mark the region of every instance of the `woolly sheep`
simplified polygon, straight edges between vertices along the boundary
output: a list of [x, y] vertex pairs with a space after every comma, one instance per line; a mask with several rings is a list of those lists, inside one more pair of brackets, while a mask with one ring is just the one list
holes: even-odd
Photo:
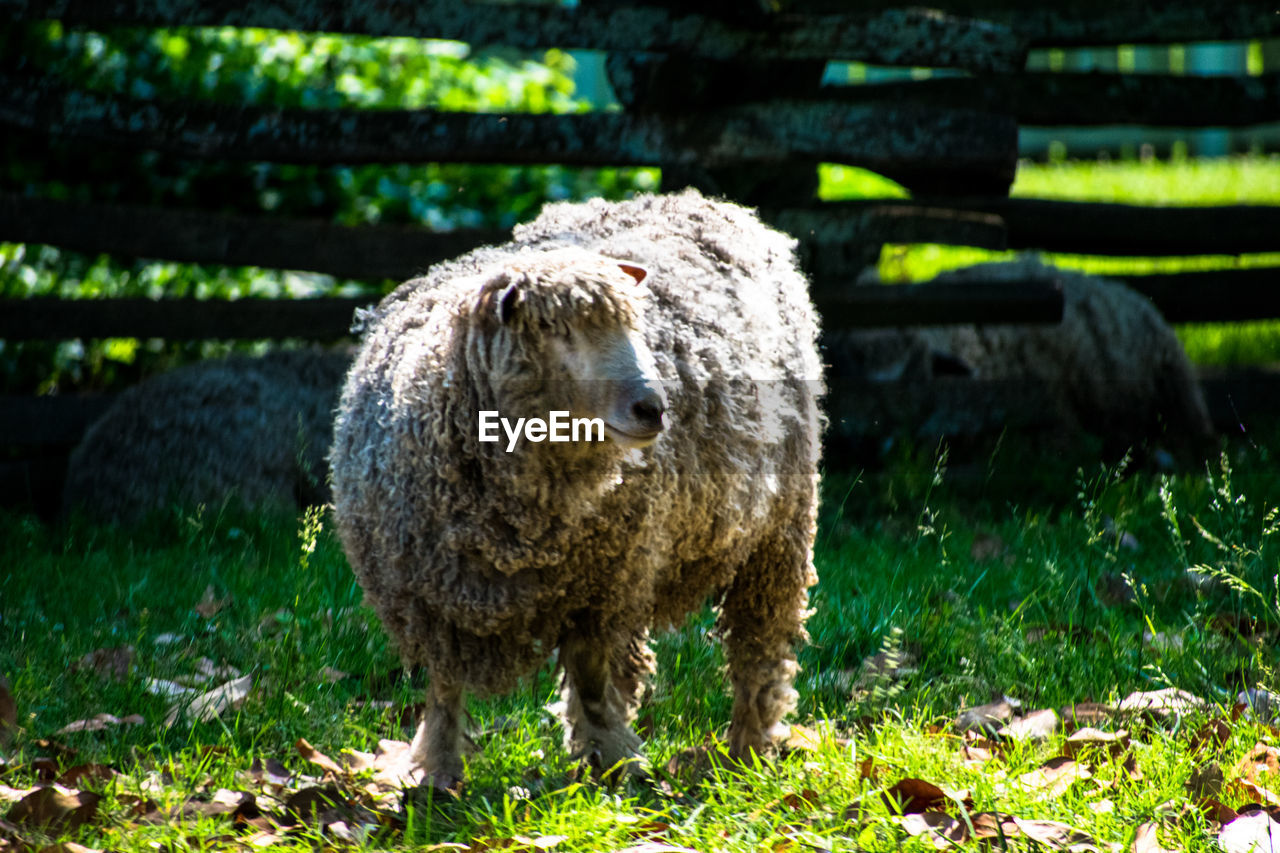
[[63, 506], [105, 518], [129, 521], [171, 505], [220, 507], [230, 500], [248, 508], [296, 507], [327, 502], [326, 461], [337, 394], [352, 357], [347, 353], [315, 350], [276, 351], [260, 357], [238, 355], [191, 364], [153, 377], [121, 393], [103, 415], [92, 424], [70, 457]]
[[[640, 741], [629, 727], [654, 660], [647, 646], [649, 629], [673, 625], [715, 594], [734, 699], [728, 741], [736, 757], [767, 749], [795, 700], [793, 644], [803, 637], [815, 526], [821, 376], [815, 318], [791, 239], [762, 225], [748, 209], [686, 193], [549, 206], [508, 245], [478, 250], [404, 284], [365, 318], [366, 335], [342, 394], [331, 459], [338, 532], [363, 589], [408, 664], [424, 664], [431, 673], [427, 709], [413, 743], [412, 758], [435, 786], [451, 787], [462, 780], [460, 719], [466, 692], [507, 693], [558, 648], [565, 679], [563, 710], [567, 750], [606, 771], [623, 761], [635, 773]], [[562, 410], [604, 420], [607, 441], [573, 443], [479, 442], [477, 413], [483, 409], [512, 419]]]
[[[1121, 450], [1161, 431], [1177, 445], [1195, 449], [1211, 438], [1212, 426], [1195, 373], [1173, 331], [1146, 298], [1117, 281], [1045, 266], [1031, 257], [1013, 262], [982, 264], [940, 275], [930, 283], [1033, 280], [1059, 282], [1064, 296], [1064, 316], [1059, 325], [964, 325], [875, 332], [851, 332], [828, 336], [828, 353], [838, 373], [871, 381], [898, 380], [906, 385], [882, 415], [882, 427], [906, 427], [922, 438], [1000, 430], [1009, 419], [1042, 427], [1049, 425], [1062, 436], [1084, 431], [1102, 437], [1112, 449]], [[962, 383], [931, 381], [949, 373], [987, 381], [985, 395]], [[865, 430], [870, 420], [865, 399], [850, 407], [863, 409], [851, 418]], [[911, 391], [925, 384], [934, 398]]]

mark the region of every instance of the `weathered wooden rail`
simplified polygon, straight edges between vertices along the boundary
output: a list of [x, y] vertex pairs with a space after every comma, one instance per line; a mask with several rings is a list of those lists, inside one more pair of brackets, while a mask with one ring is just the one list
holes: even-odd
[[[1076, 203], [1009, 197], [1020, 126], [1252, 127], [1280, 121], [1280, 73], [1199, 78], [1160, 74], [1028, 72], [1032, 48], [1280, 37], [1275, 4], [1224, 0], [1090, 0], [1048, 5], [1030, 0], [935, 0], [926, 11], [895, 0], [782, 0], [769, 4], [706, 0], [585, 0], [574, 6], [526, 2], [482, 4], [427, 0], [410, 4], [321, 0], [0, 0], [0, 22], [57, 19], [72, 28], [226, 26], [461, 40], [476, 46], [605, 50], [609, 79], [623, 110], [564, 115], [454, 113], [431, 110], [293, 110], [163, 101], [81, 90], [0, 52], [0, 133], [22, 139], [27, 152], [53, 142], [63, 151], [160, 152], [161, 159], [303, 163], [321, 168], [362, 163], [437, 162], [662, 167], [664, 189], [691, 184], [759, 206], [765, 218], [799, 238], [818, 304], [829, 326], [954, 322], [1054, 322], [1061, 312], [1061, 293], [1042, 284], [968, 285], [925, 289], [851, 286], [885, 243], [930, 243], [1116, 255], [1184, 255], [1280, 252], [1280, 206], [1174, 207]], [[301, 270], [364, 280], [401, 279], [504, 234], [493, 231], [433, 231], [411, 226], [346, 227], [320, 221], [202, 207], [198, 197], [182, 209], [106, 200], [93, 191], [112, 177], [73, 156], [65, 178], [82, 189], [74, 201], [0, 190], [0, 240], [49, 244], [86, 252], [197, 263]], [[227, 301], [31, 300], [0, 302], [0, 338], [15, 341], [77, 337], [262, 338], [330, 339], [344, 334], [357, 300]], [[1264, 269], [1129, 278], [1174, 322], [1280, 317], [1280, 270]], [[0, 398], [0, 445], [37, 444], [52, 452], [18, 471], [11, 460], [0, 465], [0, 489], [57, 468], [57, 449], [72, 443], [105, 399], [36, 400]], [[913, 199], [823, 203], [816, 199], [817, 165], [828, 161], [870, 168], [904, 184]], [[837, 60], [958, 70], [962, 75], [871, 85], [823, 85], [825, 66]]]

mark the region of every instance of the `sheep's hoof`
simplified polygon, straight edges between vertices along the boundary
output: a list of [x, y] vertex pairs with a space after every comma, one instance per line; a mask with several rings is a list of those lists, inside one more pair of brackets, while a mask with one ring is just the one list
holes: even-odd
[[605, 766], [603, 760], [598, 752], [593, 752], [587, 762], [591, 769], [593, 781], [611, 786], [630, 781], [637, 782], [644, 785], [652, 784], [651, 778], [645, 769], [642, 760], [639, 756], [629, 757]]
[[589, 770], [593, 781], [611, 786], [628, 781], [634, 781], [650, 785], [651, 779], [644, 767], [643, 758], [637, 753], [625, 754], [610, 761], [604, 756], [602, 750], [596, 744], [589, 744], [572, 752], [570, 758]]
[[425, 801], [443, 794], [456, 799], [461, 796], [465, 788], [463, 778], [447, 772], [433, 772], [424, 774], [417, 786], [406, 793], [417, 801]]

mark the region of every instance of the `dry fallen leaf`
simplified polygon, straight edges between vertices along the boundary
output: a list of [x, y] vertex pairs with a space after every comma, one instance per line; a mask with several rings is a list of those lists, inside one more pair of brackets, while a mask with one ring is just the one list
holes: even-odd
[[82, 764], [67, 769], [57, 779], [57, 784], [69, 787], [77, 786], [85, 782], [107, 782], [122, 774], [109, 765], [96, 764]]
[[88, 653], [71, 665], [74, 671], [87, 670], [105, 679], [120, 682], [127, 679], [134, 660], [135, 650], [132, 645], [102, 648]]
[[1063, 823], [1045, 820], [1032, 820], [1013, 817], [1013, 822], [1026, 837], [1053, 850], [1084, 851], [1101, 851], [1102, 849], [1098, 842], [1089, 835]]
[[882, 793], [881, 797], [889, 808], [901, 814], [917, 814], [929, 811], [941, 811], [957, 801], [971, 807], [968, 790], [956, 791], [945, 789], [919, 778], [907, 777], [900, 780]]
[[957, 732], [978, 731], [990, 735], [1014, 717], [1015, 704], [1005, 696], [997, 701], [963, 710], [952, 725]]
[[224, 711], [238, 709], [246, 700], [252, 689], [252, 676], [248, 675], [221, 685], [186, 702], [173, 705], [167, 713], [164, 724], [167, 727], [172, 725], [185, 713], [186, 718], [194, 722], [206, 722], [220, 716]]
[[1210, 762], [1204, 765], [1193, 769], [1184, 786], [1189, 796], [1194, 800], [1215, 799], [1221, 796], [1224, 780], [1224, 774], [1217, 762]]
[[1149, 822], [1140, 825], [1137, 830], [1132, 849], [1132, 853], [1172, 853], [1174, 852], [1160, 845], [1157, 835], [1157, 823]]
[[63, 735], [78, 732], [102, 731], [112, 726], [125, 725], [139, 725], [145, 722], [144, 718], [137, 714], [133, 714], [122, 718], [106, 713], [101, 713], [90, 719], [74, 721], [56, 732], [59, 735]]
[[998, 732], [999, 736], [1015, 740], [1026, 740], [1037, 742], [1045, 740], [1057, 731], [1061, 722], [1057, 713], [1052, 708], [1033, 711], [1011, 721]]
[[255, 758], [251, 764], [247, 774], [252, 781], [262, 786], [271, 786], [277, 788], [283, 788], [291, 782], [293, 774], [281, 762], [274, 758], [269, 758], [265, 760]]
[[225, 681], [232, 680], [242, 677], [243, 673], [235, 668], [225, 664], [220, 665], [207, 657], [199, 657], [194, 663], [195, 668], [199, 674], [201, 684], [210, 681]]
[[1205, 704], [1204, 700], [1180, 689], [1174, 688], [1168, 688], [1157, 691], [1136, 692], [1129, 695], [1117, 707], [1117, 713], [1146, 713], [1160, 719], [1180, 716], [1185, 713], [1203, 708]]
[[218, 597], [213, 585], [208, 585], [201, 599], [193, 608], [197, 613], [206, 619], [211, 618], [230, 604], [232, 600], [230, 596], [223, 598]]
[[345, 769], [328, 756], [316, 749], [304, 739], [300, 738], [295, 744], [295, 748], [304, 759], [318, 766], [327, 773], [335, 777], [342, 777], [346, 775]]
[[1083, 702], [1061, 708], [1060, 715], [1064, 722], [1064, 727], [1069, 731], [1080, 726], [1095, 726], [1112, 720], [1116, 713], [1115, 708], [1103, 703], [1089, 702]]
[[943, 812], [928, 812], [919, 814], [909, 814], [900, 819], [900, 824], [910, 836], [925, 836], [938, 850], [947, 850], [958, 846], [968, 840], [968, 828], [963, 822]]
[[1086, 767], [1064, 756], [1058, 756], [1047, 761], [1037, 769], [1023, 774], [1014, 781], [1014, 785], [1026, 792], [1044, 798], [1059, 798], [1076, 782], [1089, 779], [1092, 775]]
[[1258, 811], [1247, 814], [1243, 814], [1223, 826], [1218, 835], [1218, 842], [1226, 853], [1266, 853], [1280, 848], [1280, 825], [1266, 811]]
[[[1264, 802], [1275, 802], [1278, 798], [1269, 790], [1267, 782], [1273, 786], [1280, 785], [1280, 751], [1259, 741], [1240, 761], [1235, 768], [1235, 775], [1239, 776], [1241, 783], [1257, 790], [1251, 792]], [[1269, 778], [1264, 781], [1264, 776]]]
[[72, 830], [88, 822], [95, 814], [101, 795], [85, 791], [80, 791], [53, 784], [38, 788], [14, 805], [5, 816], [7, 820], [17, 825], [39, 828], [52, 835], [58, 834], [65, 830]]
[[1122, 754], [1129, 748], [1130, 738], [1127, 730], [1121, 729], [1113, 733], [1089, 727], [1083, 727], [1071, 734], [1064, 743], [1063, 754], [1073, 759], [1082, 754], [1094, 750], [1103, 750], [1113, 757], [1117, 757]]

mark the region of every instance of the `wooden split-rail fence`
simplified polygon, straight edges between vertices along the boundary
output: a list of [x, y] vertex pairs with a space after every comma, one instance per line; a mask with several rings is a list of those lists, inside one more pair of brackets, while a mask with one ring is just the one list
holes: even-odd
[[[664, 190], [691, 185], [759, 207], [767, 219], [798, 237], [827, 327], [972, 322], [1055, 322], [1062, 312], [1061, 294], [1048, 284], [1015, 283], [952, 287], [853, 287], [854, 281], [886, 243], [928, 243], [1130, 256], [1228, 255], [1280, 251], [1280, 206], [1172, 207], [1082, 203], [1008, 197], [1018, 159], [1019, 128], [1140, 125], [1164, 128], [1244, 127], [1280, 121], [1280, 72], [1217, 76], [1028, 70], [1031, 51], [1046, 48], [1276, 39], [1280, 23], [1273, 4], [1222, 0], [1085, 0], [1047, 5], [1029, 0], [935, 0], [927, 10], [885, 0], [735, 0], [582, 0], [577, 4], [276, 0], [0, 0], [0, 21], [60, 20], [66, 28], [227, 26], [460, 40], [477, 47], [606, 51], [607, 78], [622, 108], [569, 115], [456, 113], [426, 110], [293, 110], [143, 99], [85, 91], [0, 55], [0, 133], [97, 149], [149, 150], [187, 158], [322, 165], [421, 162], [661, 167]], [[311, 271], [358, 279], [400, 279], [504, 234], [477, 230], [432, 231], [410, 226], [347, 227], [320, 221], [0, 193], [0, 239], [130, 257]], [[0, 340], [106, 337], [334, 339], [346, 333], [356, 301], [336, 298], [228, 301], [0, 299]], [[1280, 318], [1279, 269], [1130, 276], [1172, 322]], [[105, 400], [9, 397], [0, 400], [0, 445], [66, 448]], [[817, 199], [819, 162], [861, 166], [896, 180], [912, 192], [910, 200], [828, 202]], [[832, 61], [951, 70], [955, 73], [870, 85], [824, 85], [824, 71]], [[4, 487], [33, 480], [30, 465], [15, 476], [11, 452]]]

